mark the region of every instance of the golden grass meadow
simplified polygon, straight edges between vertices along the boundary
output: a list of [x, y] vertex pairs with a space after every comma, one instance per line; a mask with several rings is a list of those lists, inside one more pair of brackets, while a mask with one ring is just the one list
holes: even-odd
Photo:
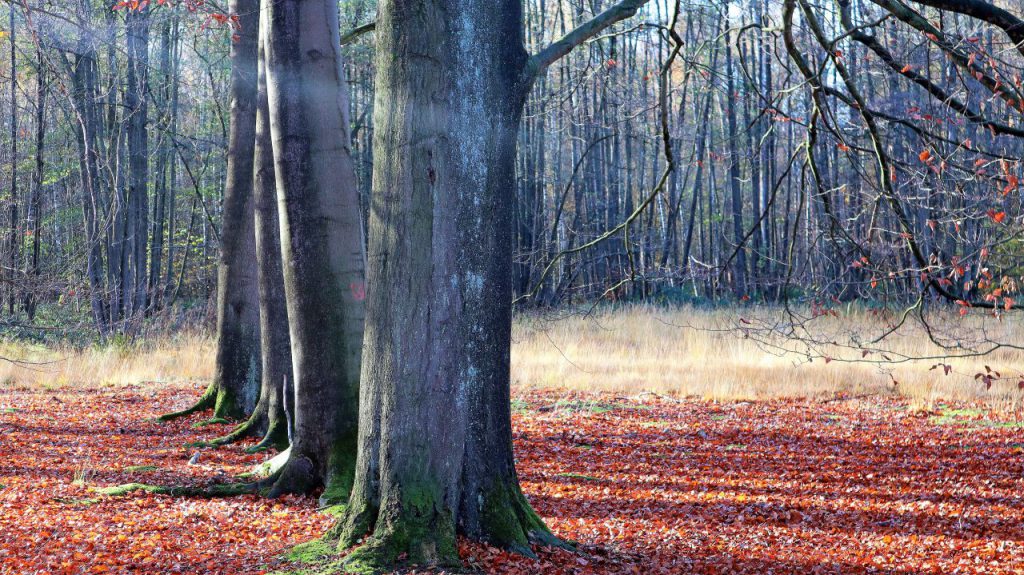
[[[910, 323], [871, 349], [883, 349], [895, 363], [881, 361], [883, 351], [864, 356], [856, 349], [808, 344], [802, 340], [771, 336], [759, 328], [765, 320], [779, 317], [779, 310], [663, 308], [637, 306], [576, 313], [518, 314], [513, 328], [512, 367], [513, 390], [596, 391], [632, 395], [648, 392], [662, 395], [720, 401], [780, 398], [824, 398], [840, 395], [901, 395], [926, 407], [937, 401], [980, 401], [1001, 409], [1017, 408], [1024, 397], [1017, 384], [1024, 369], [1024, 351], [1004, 348], [984, 356], [938, 360], [927, 356], [956, 356], [978, 347], [978, 340], [1009, 342], [1022, 340], [1020, 320], [1012, 315], [999, 322], [982, 316], [961, 318], [949, 315], [936, 328], [963, 350], [943, 350], [932, 343], [920, 327]], [[200, 386], [212, 376], [214, 343], [210, 336], [195, 332], [154, 339], [142, 345], [96, 346], [79, 349], [51, 348], [19, 342], [0, 343], [0, 385], [45, 387], [149, 385], [193, 383]], [[815, 339], [846, 341], [852, 332], [868, 339], [884, 331], [888, 323], [862, 310], [814, 320]], [[988, 388], [974, 376], [987, 366], [1003, 375]]]

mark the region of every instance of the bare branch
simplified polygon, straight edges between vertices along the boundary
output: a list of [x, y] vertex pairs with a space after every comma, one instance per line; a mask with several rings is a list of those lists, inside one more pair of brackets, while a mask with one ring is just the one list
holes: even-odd
[[622, 1], [577, 27], [558, 40], [531, 57], [528, 62], [526, 70], [527, 77], [531, 79], [545, 70], [550, 65], [570, 52], [576, 47], [616, 23], [634, 16], [649, 0], [622, 0]]
[[376, 24], [375, 20], [371, 22], [361, 25], [353, 29], [341, 37], [340, 44], [344, 46], [352, 43], [359, 39], [364, 34], [375, 30]]

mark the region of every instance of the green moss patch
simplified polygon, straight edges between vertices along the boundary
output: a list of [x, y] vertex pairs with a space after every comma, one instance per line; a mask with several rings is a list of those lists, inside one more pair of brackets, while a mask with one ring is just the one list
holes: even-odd
[[191, 427], [194, 429], [198, 429], [204, 427], [213, 425], [228, 424], [233, 422], [225, 418], [221, 417], [214, 417], [200, 422], [193, 423]]
[[159, 470], [159, 467], [151, 465], [140, 465], [136, 466], [130, 466], [123, 468], [123, 472], [134, 473], [141, 473], [157, 471]]
[[650, 407], [642, 405], [618, 402], [610, 402], [575, 400], [558, 400], [553, 404], [539, 408], [538, 411], [547, 412], [589, 413], [594, 414], [602, 414], [612, 412], [618, 410], [648, 410]]
[[560, 473], [556, 476], [562, 477], [581, 480], [586, 481], [601, 481], [601, 479], [596, 477], [575, 473]]
[[996, 421], [988, 418], [988, 413], [985, 409], [971, 408], [962, 409], [940, 409], [939, 415], [935, 415], [929, 418], [930, 422], [936, 425], [946, 425], [959, 426], [969, 430], [986, 429], [1017, 429], [1024, 428], [1024, 421]]

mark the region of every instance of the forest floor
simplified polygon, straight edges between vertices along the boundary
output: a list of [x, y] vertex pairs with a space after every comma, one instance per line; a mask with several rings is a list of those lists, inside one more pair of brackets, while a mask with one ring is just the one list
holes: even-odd
[[[519, 391], [513, 407], [516, 449], [524, 492], [556, 535], [579, 543], [580, 554], [542, 549], [536, 561], [467, 542], [460, 545], [467, 567], [490, 573], [803, 573], [897, 573], [1024, 573], [1024, 424], [1019, 413], [995, 412], [968, 404], [941, 404], [925, 411], [898, 397], [720, 402], [587, 393]], [[314, 497], [200, 499], [138, 493], [123, 497], [100, 496], [94, 488], [134, 482], [174, 485], [229, 480], [267, 457], [243, 454], [235, 447], [204, 450], [196, 465], [187, 463], [194, 450], [183, 445], [225, 433], [228, 425], [195, 426], [201, 416], [166, 424], [153, 422], [154, 415], [189, 404], [199, 391], [178, 385], [83, 389], [0, 388], [0, 573], [13, 575], [119, 573], [257, 574], [302, 569], [302, 565], [280, 559], [287, 547], [315, 538], [329, 527], [333, 517], [317, 511]]]

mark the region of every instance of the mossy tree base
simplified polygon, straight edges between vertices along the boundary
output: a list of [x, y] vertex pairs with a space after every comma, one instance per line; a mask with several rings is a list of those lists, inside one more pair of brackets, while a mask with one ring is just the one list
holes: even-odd
[[376, 509], [370, 505], [350, 509], [324, 538], [329, 541], [336, 541], [339, 554], [357, 545], [342, 561], [346, 573], [385, 573], [412, 565], [434, 568], [456, 568], [462, 565], [457, 551], [456, 532], [471, 539], [483, 542], [535, 559], [531, 545], [553, 546], [574, 551], [572, 546], [556, 537], [536, 514], [515, 482], [503, 482], [501, 486], [492, 489], [477, 499], [479, 506], [472, 519], [457, 518], [445, 511], [439, 511], [427, 501], [411, 502], [405, 509], [392, 511]]
[[224, 387], [219, 385], [212, 381], [198, 401], [190, 407], [180, 411], [160, 415], [156, 420], [166, 422], [213, 409], [213, 414], [209, 422], [236, 421], [245, 417], [245, 413], [234, 394], [230, 392]]
[[559, 539], [550, 531], [525, 498], [517, 482], [513, 482], [491, 489], [485, 497], [481, 498], [478, 526], [468, 536], [517, 553], [531, 557], [536, 557], [531, 548], [532, 544], [552, 546], [573, 550], [572, 546]]
[[[207, 446], [213, 447], [231, 444], [259, 433], [259, 429], [265, 425], [266, 413], [259, 410], [251, 415], [246, 421], [238, 425], [228, 434], [203, 443]], [[283, 419], [275, 418], [270, 423], [260, 442], [256, 445], [246, 449], [249, 454], [272, 449], [282, 450], [288, 448], [288, 441], [286, 423]]]

